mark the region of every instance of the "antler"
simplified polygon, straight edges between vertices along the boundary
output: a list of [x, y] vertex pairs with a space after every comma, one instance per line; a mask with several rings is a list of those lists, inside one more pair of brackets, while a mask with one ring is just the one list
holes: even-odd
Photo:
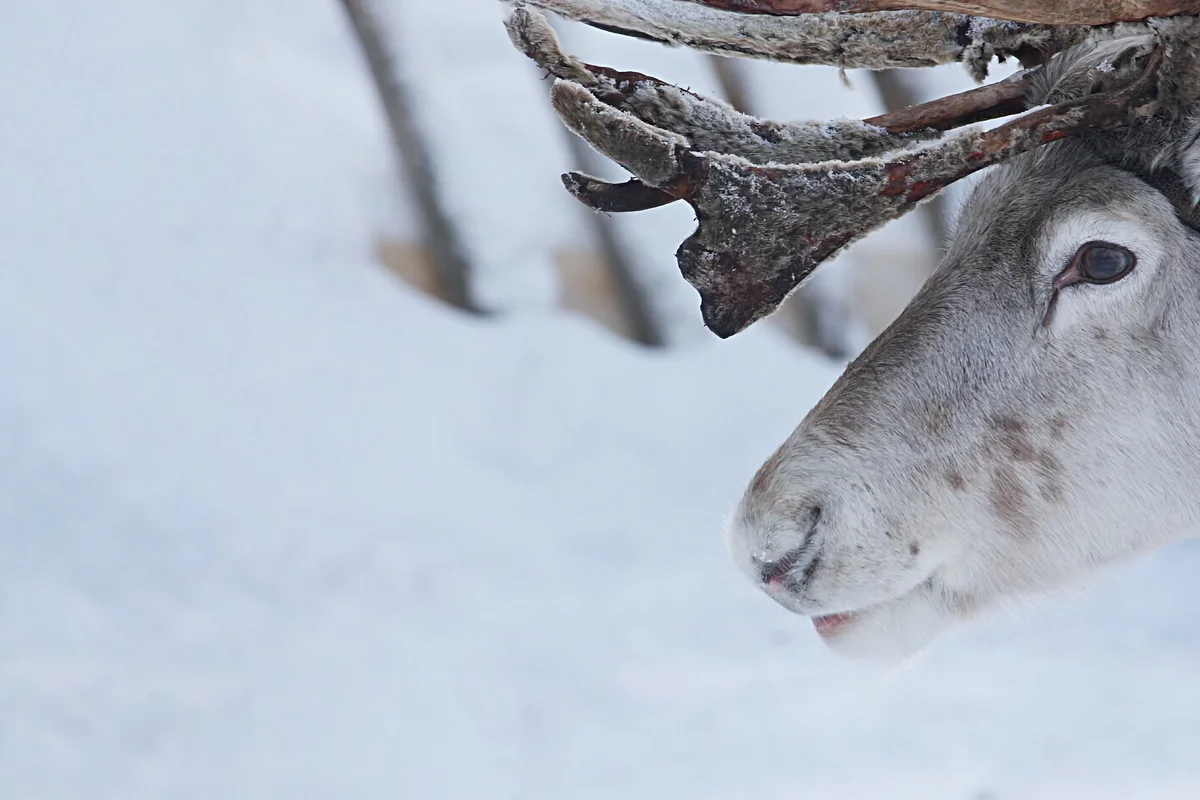
[[[646, 75], [587, 64], [563, 53], [545, 17], [522, 5], [509, 16], [508, 27], [514, 43], [555, 78], [551, 101], [568, 128], [636, 176], [625, 184], [611, 184], [575, 172], [562, 177], [569, 192], [591, 207], [608, 211], [640, 210], [683, 199], [693, 207], [700, 225], [676, 252], [682, 274], [699, 292], [704, 323], [720, 337], [729, 337], [775, 309], [819, 264], [874, 229], [902, 215], [949, 184], [979, 170], [1048, 143], [1086, 131], [1124, 127], [1163, 110], [1181, 82], [1163, 60], [1192, 63], [1191, 45], [1200, 29], [1197, 20], [1125, 25], [1091, 32], [1008, 25], [1004, 49], [1029, 46], [1032, 33], [1045, 49], [1042, 64], [1005, 81], [867, 120], [788, 125], [760, 120]], [[844, 18], [905, 24], [921, 18], [939, 37], [949, 16], [914, 12], [881, 13]], [[1009, 115], [1050, 103], [989, 131], [954, 131], [965, 124]], [[653, 26], [618, 2], [609, 17], [619, 25]], [[759, 19], [709, 9], [707, 0], [673, 1], [676, 9]], [[536, 0], [538, 5], [594, 9], [592, 0]], [[667, 0], [638, 0], [637, 9], [660, 7]], [[992, 22], [970, 24], [976, 34], [997, 28]], [[788, 19], [811, 27], [829, 17]], [[826, 53], [842, 59], [848, 48], [832, 47]]]
[[[924, 67], [963, 61], [977, 79], [983, 79], [992, 56], [1044, 57], [1088, 38], [1089, 27], [1013, 24], [957, 14], [922, 11], [891, 11], [846, 15], [778, 16], [766, 13], [750, 14], [724, 10], [718, 0], [639, 0], [630, 3], [617, 0], [519, 0], [568, 18], [613, 32], [719, 54], [747, 56], [788, 63], [834, 65], [846, 68]], [[747, 6], [738, 10], [763, 11], [773, 5], [784, 6], [782, 0], [745, 0], [723, 4]], [[843, 0], [815, 0], [819, 4]]]
[[935, 11], [980, 16], [1003, 20], [1054, 25], [1104, 25], [1119, 21], [1143, 20], [1150, 17], [1165, 17], [1200, 14], [1200, 0], [1076, 0], [1072, 2], [1049, 3], [1044, 0], [990, 0], [984, 3], [973, 0], [688, 0], [699, 5], [744, 13], [786, 16], [825, 13], [855, 14], [893, 10]]

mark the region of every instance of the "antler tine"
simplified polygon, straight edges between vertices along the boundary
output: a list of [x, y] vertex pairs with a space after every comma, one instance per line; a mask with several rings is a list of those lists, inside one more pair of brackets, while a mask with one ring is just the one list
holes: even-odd
[[675, 202], [682, 198], [659, 188], [651, 186], [636, 178], [617, 184], [577, 172], [570, 172], [562, 175], [562, 182], [569, 193], [581, 202], [594, 210], [606, 212], [627, 212], [648, 210]]
[[514, 44], [548, 73], [587, 88], [596, 98], [618, 110], [628, 112], [652, 126], [682, 135], [693, 149], [737, 155], [755, 163], [806, 163], [830, 160], [853, 160], [899, 149], [921, 139], [937, 138], [936, 126], [912, 127], [894, 133], [882, 126], [846, 120], [801, 124], [789, 124], [763, 120], [741, 113], [726, 104], [637, 72], [622, 72], [605, 67], [587, 64], [563, 52], [552, 27], [543, 15], [529, 8], [516, 8], [505, 22]]
[[965, 15], [923, 11], [883, 11], [853, 15], [821, 14], [802, 16], [781, 16], [739, 13], [714, 7], [717, 3], [684, 2], [680, 0], [640, 0], [636, 4], [599, 0], [507, 0], [520, 6], [527, 3], [606, 30], [699, 50], [801, 64], [820, 64], [851, 68], [925, 67], [965, 60], [975, 78], [982, 79], [992, 56], [1018, 55], [1034, 50], [1049, 55], [1086, 38], [1087, 27], [1004, 24]]
[[745, 13], [787, 16], [807, 14], [835, 13], [854, 14], [906, 9], [967, 14], [1011, 21], [1055, 25], [1106, 25], [1114, 22], [1140, 20], [1148, 18], [1200, 14], [1200, 0], [1090, 0], [1084, 3], [1048, 3], [1043, 0], [687, 0], [702, 6]]
[[[1006, 81], [938, 99], [933, 101], [864, 120], [864, 124], [895, 134], [943, 131], [973, 123], [1019, 113], [1027, 110], [1027, 96], [1036, 76], [1036, 71], [1025, 71]], [[636, 178], [616, 185], [575, 171], [563, 175], [563, 183], [572, 196], [593, 209], [606, 212], [631, 212], [651, 209], [674, 202], [683, 198], [665, 190], [651, 186]]]
[[[897, 150], [918, 140], [936, 138], [939, 131], [1024, 110], [1024, 96], [1032, 77], [1027, 71], [1005, 81], [860, 122], [845, 120], [806, 124], [786, 124], [753, 118], [712, 100], [646, 75], [587, 64], [563, 52], [553, 29], [542, 14], [522, 6], [511, 13], [505, 25], [515, 45], [550, 74], [587, 88], [596, 98], [619, 110], [629, 112], [649, 125], [683, 135], [694, 149], [740, 156], [755, 163], [809, 163], [829, 161], [850, 161]], [[587, 206], [606, 212], [647, 210], [681, 198], [636, 179], [618, 185], [578, 173], [568, 173], [562, 177], [568, 191]]]
[[1018, 73], [1005, 80], [863, 120], [865, 124], [877, 126], [894, 134], [931, 130], [945, 131], [975, 123], [1023, 112], [1028, 108], [1029, 95], [1040, 69], [1036, 68]]

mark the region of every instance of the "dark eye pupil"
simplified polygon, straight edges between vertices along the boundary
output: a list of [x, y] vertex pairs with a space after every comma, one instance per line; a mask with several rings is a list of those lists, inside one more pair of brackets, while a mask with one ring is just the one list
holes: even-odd
[[1105, 243], [1088, 243], [1082, 247], [1078, 254], [1079, 262], [1079, 270], [1082, 277], [1089, 281], [1099, 283], [1112, 282], [1122, 277], [1132, 269], [1136, 260], [1131, 252], [1122, 247]]

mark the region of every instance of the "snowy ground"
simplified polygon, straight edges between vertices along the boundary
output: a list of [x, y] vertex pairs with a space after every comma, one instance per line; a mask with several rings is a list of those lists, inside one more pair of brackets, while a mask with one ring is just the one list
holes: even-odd
[[836, 660], [806, 626], [745, 586], [724, 553], [719, 524], [747, 478], [836, 375], [836, 368], [784, 344], [765, 325], [727, 342], [661, 356], [630, 349], [586, 322], [534, 308], [486, 321], [463, 318], [403, 289], [369, 259], [371, 235], [397, 223], [389, 152], [370, 92], [334, 4], [313, 0], [123, 0], [109, 4], [9, 3], [0, 13], [0, 154], [0, 725], [0, 797], [27, 800], [175, 798], [635, 799], [694, 798], [1179, 798], [1200, 796], [1199, 549], [1185, 545], [1122, 570], [1088, 593], [945, 635], [917, 661], [886, 671]]

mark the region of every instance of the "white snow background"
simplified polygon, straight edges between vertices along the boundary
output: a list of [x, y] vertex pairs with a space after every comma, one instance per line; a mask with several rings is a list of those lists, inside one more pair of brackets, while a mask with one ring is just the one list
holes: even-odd
[[[372, 237], [407, 224], [381, 114], [339, 6], [331, 0], [45, 0], [0, 6], [0, 798], [7, 800], [185, 799], [626, 800], [785, 798], [1037, 799], [1200, 798], [1200, 551], [1187, 544], [1122, 567], [1090, 588], [945, 634], [921, 656], [898, 668], [867, 667], [829, 655], [805, 621], [781, 610], [736, 575], [721, 539], [721, 520], [759, 464], [800, 419], [840, 370], [761, 325], [734, 339], [652, 354], [619, 341], [593, 324], [534, 301], [487, 319], [467, 318], [407, 289], [372, 261]], [[496, 206], [561, 238], [571, 202], [556, 185], [564, 164], [541, 128], [522, 146], [521, 120], [547, 120], [479, 91], [469, 107], [503, 122], [498, 128], [448, 130], [441, 145], [471, 150], [499, 137], [524, 160], [475, 181], [465, 214]], [[506, 39], [495, 0], [403, 0], [397, 15], [415, 25], [462, 27], [453, 75], [427, 71], [424, 88], [534, 78]], [[540, 286], [527, 223], [514, 240], [475, 240], [520, 286]], [[676, 243], [689, 232], [686, 220], [661, 236]], [[541, 102], [536, 81], [520, 91]]]

